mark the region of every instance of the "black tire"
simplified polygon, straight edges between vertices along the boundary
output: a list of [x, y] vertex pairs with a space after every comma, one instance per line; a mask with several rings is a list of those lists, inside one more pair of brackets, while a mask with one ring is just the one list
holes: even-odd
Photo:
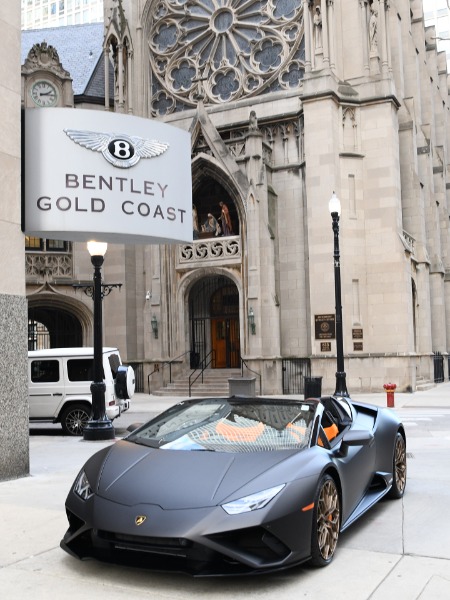
[[336, 550], [340, 528], [340, 499], [338, 490], [334, 480], [330, 475], [325, 474], [320, 481], [317, 490], [314, 504], [311, 543], [311, 554], [310, 565], [314, 567], [324, 567], [331, 563]]
[[403, 435], [399, 432], [397, 432], [393, 450], [393, 479], [392, 486], [388, 494], [388, 497], [394, 499], [399, 499], [403, 497], [406, 485], [407, 466], [406, 451], [406, 443]]
[[83, 404], [73, 404], [63, 409], [61, 416], [61, 423], [63, 430], [66, 435], [77, 436], [82, 436], [84, 428], [91, 417], [91, 408]]

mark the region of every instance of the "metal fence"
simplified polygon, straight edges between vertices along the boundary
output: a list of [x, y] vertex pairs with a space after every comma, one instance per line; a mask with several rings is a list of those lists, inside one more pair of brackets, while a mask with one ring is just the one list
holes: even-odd
[[309, 378], [311, 374], [311, 366], [310, 359], [306, 358], [291, 358], [289, 359], [283, 359], [282, 363], [283, 383], [283, 394], [304, 394], [305, 390], [305, 378]]
[[145, 392], [144, 387], [144, 365], [141, 363], [130, 363], [134, 370], [135, 376], [135, 393], [141, 393]]
[[444, 380], [444, 358], [440, 352], [433, 352], [434, 366], [434, 383], [442, 383]]

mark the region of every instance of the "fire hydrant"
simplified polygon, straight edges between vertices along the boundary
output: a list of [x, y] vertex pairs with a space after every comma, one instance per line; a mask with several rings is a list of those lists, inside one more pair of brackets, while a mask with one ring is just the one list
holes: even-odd
[[388, 383], [383, 385], [384, 389], [386, 390], [387, 396], [387, 407], [392, 408], [394, 408], [394, 392], [396, 388], [396, 384], [390, 383]]

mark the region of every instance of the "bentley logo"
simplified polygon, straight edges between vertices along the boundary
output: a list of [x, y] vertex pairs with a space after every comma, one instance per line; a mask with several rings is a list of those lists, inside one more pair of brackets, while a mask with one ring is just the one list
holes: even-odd
[[137, 517], [136, 515], [135, 522], [136, 526], [140, 526], [141, 525], [146, 521], [147, 517], [144, 515], [138, 515]]
[[129, 168], [138, 163], [141, 158], [150, 158], [161, 155], [169, 148], [169, 144], [155, 140], [150, 140], [135, 136], [129, 136], [125, 134], [111, 134], [99, 132], [65, 129], [63, 130], [71, 140], [80, 145], [93, 151], [101, 152], [106, 160], [116, 167], [123, 168]]

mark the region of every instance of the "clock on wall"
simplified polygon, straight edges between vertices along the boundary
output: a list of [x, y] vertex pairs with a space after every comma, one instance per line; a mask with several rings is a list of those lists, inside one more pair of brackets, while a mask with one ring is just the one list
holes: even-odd
[[38, 107], [49, 107], [53, 106], [57, 103], [58, 99], [58, 93], [57, 89], [53, 84], [48, 81], [44, 80], [37, 80], [31, 87], [30, 93], [33, 101]]

